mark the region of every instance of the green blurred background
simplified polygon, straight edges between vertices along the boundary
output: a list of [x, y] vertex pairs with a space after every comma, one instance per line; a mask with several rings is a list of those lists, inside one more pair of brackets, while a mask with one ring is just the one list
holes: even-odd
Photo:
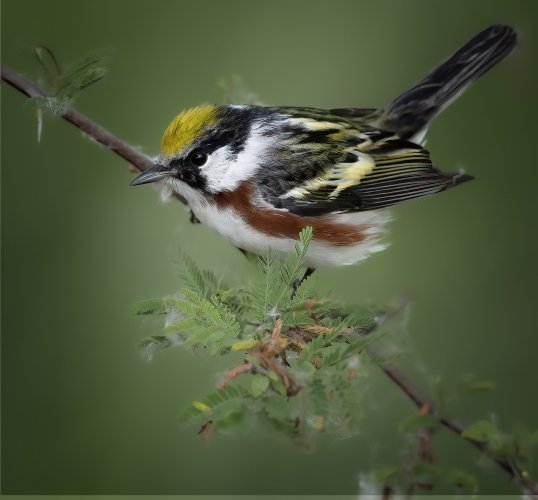
[[[495, 381], [495, 392], [455, 404], [453, 411], [467, 421], [492, 416], [508, 430], [515, 421], [537, 426], [536, 359], [538, 344], [536, 321], [537, 231], [535, 202], [538, 179], [535, 156], [538, 73], [538, 4], [533, 1], [252, 1], [2, 0], [2, 62], [35, 77], [35, 62], [26, 55], [34, 44], [43, 44], [54, 49], [63, 61], [69, 61], [106, 46], [114, 50], [107, 79], [82, 94], [76, 107], [150, 155], [157, 154], [160, 136], [169, 119], [186, 106], [221, 100], [216, 81], [237, 73], [268, 103], [327, 107], [382, 106], [484, 27], [501, 22], [514, 26], [521, 36], [518, 49], [446, 111], [432, 127], [428, 143], [436, 164], [449, 171], [463, 167], [477, 179], [452, 191], [394, 208], [390, 248], [357, 267], [319, 271], [319, 285], [349, 303], [384, 303], [407, 292], [414, 298], [405, 340], [411, 353], [400, 358], [424, 388], [436, 374], [452, 385], [466, 372]], [[360, 473], [401, 460], [404, 441], [398, 434], [397, 424], [414, 409], [380, 372], [369, 378], [363, 434], [347, 439], [324, 438], [311, 454], [266, 435], [220, 436], [206, 449], [192, 429], [178, 425], [179, 410], [215, 384], [215, 372], [224, 369], [220, 361], [175, 350], [159, 354], [151, 364], [140, 360], [136, 345], [141, 338], [159, 331], [159, 323], [133, 317], [130, 307], [138, 299], [163, 295], [178, 289], [173, 263], [179, 246], [196, 257], [199, 263], [240, 281], [252, 270], [242, 255], [204, 227], [190, 225], [186, 211], [176, 203], [163, 204], [153, 189], [128, 187], [133, 175], [122, 160], [88, 140], [63, 120], [46, 119], [42, 143], [36, 144], [36, 116], [16, 91], [2, 84], [2, 492], [16, 494], [141, 494], [252, 493], [355, 494]], [[498, 468], [477, 468], [478, 452], [456, 438], [441, 432], [437, 446], [439, 459], [444, 465], [461, 467], [479, 475], [482, 493], [516, 493], [516, 489]]]

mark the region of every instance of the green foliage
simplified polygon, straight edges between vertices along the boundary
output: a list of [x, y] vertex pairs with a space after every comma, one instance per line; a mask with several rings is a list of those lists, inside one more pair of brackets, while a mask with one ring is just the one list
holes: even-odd
[[152, 360], [154, 356], [157, 351], [169, 348], [175, 345], [179, 344], [179, 339], [175, 336], [157, 335], [155, 336], [149, 337], [143, 340], [139, 344], [140, 351], [142, 357], [148, 361]]
[[486, 380], [478, 380], [471, 374], [465, 374], [459, 379], [458, 392], [456, 398], [460, 396], [472, 395], [489, 392], [495, 389], [495, 385], [492, 381]]
[[46, 97], [34, 97], [29, 100], [39, 108], [55, 115], [61, 115], [78, 95], [85, 89], [103, 79], [107, 72], [104, 63], [108, 55], [108, 51], [102, 51], [94, 52], [65, 67], [61, 65], [54, 53], [46, 47], [37, 46], [34, 50], [41, 72], [41, 80], [51, 95]]
[[437, 464], [422, 460], [417, 460], [410, 456], [407, 462], [398, 466], [386, 466], [364, 476], [360, 482], [360, 495], [381, 495], [382, 491], [390, 491], [397, 494], [406, 494], [409, 498], [412, 494], [439, 493], [450, 491], [461, 494], [475, 494], [478, 490], [478, 480], [472, 475], [459, 469], [448, 468]]
[[500, 436], [499, 430], [497, 428], [493, 423], [487, 420], [480, 420], [470, 425], [467, 430], [463, 432], [462, 436], [468, 439], [479, 441], [488, 441], [490, 442], [498, 440]]
[[[264, 321], [280, 314], [295, 302], [291, 298], [294, 291], [294, 284], [300, 277], [303, 261], [310, 241], [312, 237], [312, 228], [308, 227], [300, 232], [298, 241], [295, 246], [295, 250], [289, 253], [285, 260], [281, 260], [275, 254], [263, 254], [258, 259], [258, 270], [252, 283], [251, 292], [252, 308], [256, 314], [256, 320]], [[301, 290], [301, 297], [305, 298], [305, 291]]]
[[250, 388], [250, 392], [253, 397], [257, 398], [261, 396], [266, 392], [270, 385], [271, 380], [267, 377], [259, 374], [254, 374], [251, 381]]
[[236, 342], [241, 333], [241, 327], [234, 313], [217, 297], [205, 298], [193, 290], [183, 289], [181, 298], [172, 297], [166, 298], [166, 305], [176, 313], [179, 319], [171, 324], [166, 329], [166, 333], [176, 333], [188, 346], [208, 348], [211, 353], [219, 352], [229, 347]]
[[91, 53], [77, 61], [64, 67], [59, 61], [56, 56], [48, 47], [38, 46], [33, 49], [37, 60], [40, 73], [39, 81], [47, 94], [46, 96], [35, 96], [28, 99], [27, 103], [36, 109], [38, 125], [38, 143], [41, 137], [43, 122], [43, 111], [55, 116], [59, 116], [63, 114], [82, 91], [103, 79], [107, 72], [104, 65], [109, 53], [108, 49]]
[[[466, 471], [444, 467], [438, 463], [433, 452], [433, 442], [437, 433], [444, 431], [438, 416], [420, 412], [407, 418], [400, 424], [399, 429], [405, 436], [407, 441], [411, 446], [399, 465], [382, 467], [363, 477], [361, 494], [378, 494], [387, 489], [394, 493], [444, 493], [452, 491], [464, 494], [476, 494], [479, 487], [476, 477]], [[503, 460], [517, 468], [524, 479], [528, 476], [528, 469], [531, 465], [534, 451], [538, 444], [538, 431], [532, 431], [523, 426], [517, 426], [511, 434], [501, 432], [495, 424], [488, 420], [479, 420], [469, 425], [462, 434], [463, 438], [483, 444], [483, 454], [480, 461]]]
[[475, 494], [478, 490], [478, 480], [472, 475], [459, 469], [445, 467], [437, 463], [433, 457], [421, 454], [420, 445], [416, 445], [419, 449], [408, 453], [400, 465], [383, 467], [363, 476], [360, 482], [360, 495], [380, 495], [382, 491], [390, 491], [397, 494], [404, 494], [408, 497], [414, 494], [434, 493], [445, 493], [449, 491], [461, 494]]
[[160, 298], [154, 299], [148, 299], [139, 301], [133, 305], [132, 309], [135, 315], [166, 314], [166, 306], [164, 300]]
[[184, 288], [188, 289], [207, 299], [218, 294], [221, 287], [220, 281], [213, 272], [205, 270], [201, 270], [189, 256], [183, 252], [180, 252], [177, 268], [178, 275], [183, 284]]
[[478, 420], [470, 425], [461, 436], [467, 439], [484, 443], [486, 446], [486, 455], [491, 458], [498, 459], [505, 459], [518, 463], [524, 470], [531, 465], [533, 456], [538, 446], [538, 431], [529, 429], [522, 425], [517, 425], [511, 433], [502, 432], [494, 423], [489, 420]]
[[428, 414], [416, 414], [407, 418], [400, 424], [399, 429], [402, 433], [410, 432], [426, 428], [430, 429], [434, 429], [439, 428], [440, 424], [438, 419], [432, 415]]
[[436, 406], [440, 409], [444, 409], [452, 403], [471, 396], [475, 396], [493, 391], [496, 385], [491, 381], [485, 380], [477, 380], [473, 374], [462, 374], [456, 382], [450, 386], [445, 381], [438, 377], [434, 377], [432, 381], [432, 387], [435, 398]]
[[[316, 299], [312, 277], [297, 285], [304, 272], [304, 260], [312, 235], [311, 227], [301, 232], [293, 250], [283, 260], [267, 253], [258, 259], [257, 271], [251, 283], [244, 287], [232, 288], [212, 273], [201, 270], [191, 258], [181, 253], [177, 271], [183, 286], [178, 294], [160, 299], [139, 302], [133, 310], [140, 315], [167, 313], [164, 333], [144, 340], [141, 344], [143, 356], [149, 360], [157, 351], [178, 345], [194, 351], [204, 350], [230, 358], [230, 368], [222, 377], [217, 389], [194, 403], [182, 413], [180, 420], [203, 424], [203, 434], [207, 436], [209, 421], [213, 430], [231, 430], [239, 421], [242, 425], [258, 423], [295, 440], [308, 447], [321, 432], [330, 432], [348, 436], [358, 431], [362, 407], [360, 378], [365, 375], [368, 359], [363, 353], [366, 346], [377, 336], [373, 333], [364, 334], [374, 321], [366, 311], [354, 314], [345, 312], [343, 306]], [[237, 365], [237, 351], [244, 352], [244, 362]]]
[[179, 420], [183, 422], [201, 417], [204, 420], [215, 420], [224, 415], [230, 416], [227, 412], [236, 402], [240, 407], [235, 408], [235, 412], [239, 411], [244, 399], [248, 397], [247, 393], [243, 388], [231, 386], [228, 386], [209, 393], [199, 401], [195, 401], [180, 414]]

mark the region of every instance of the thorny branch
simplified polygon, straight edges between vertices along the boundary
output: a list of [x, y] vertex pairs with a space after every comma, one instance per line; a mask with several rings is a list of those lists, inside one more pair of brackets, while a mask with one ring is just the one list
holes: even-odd
[[[383, 371], [406, 395], [415, 405], [418, 409], [427, 408], [427, 414], [431, 415], [437, 419], [442, 425], [465, 440], [473, 446], [488, 456], [519, 483], [523, 489], [534, 497], [538, 499], [538, 486], [526, 471], [521, 470], [513, 459], [495, 458], [490, 452], [489, 447], [487, 442], [473, 439], [462, 436], [468, 427], [465, 423], [455, 418], [446, 417], [437, 413], [435, 406], [431, 400], [410, 382], [406, 375], [401, 372], [391, 364], [382, 361], [377, 364]], [[367, 349], [370, 356], [375, 359], [379, 359], [379, 354], [370, 345]]]
[[[513, 459], [507, 458], [497, 458], [492, 454], [487, 442], [473, 439], [462, 436], [468, 427], [465, 423], [458, 419], [444, 416], [439, 414], [433, 401], [416, 387], [407, 376], [391, 364], [383, 360], [378, 351], [370, 345], [366, 348], [369, 355], [377, 364], [389, 378], [393, 382], [394, 382], [422, 413], [429, 414], [438, 420], [440, 424], [454, 433], [488, 456], [500, 467], [508, 473], [511, 477], [517, 481], [525, 492], [531, 495], [535, 498], [538, 498], [538, 484], [531, 478], [527, 472], [519, 468]], [[372, 330], [381, 325], [384, 319], [383, 317], [375, 326]]]
[[[367, 352], [372, 358], [377, 361], [378, 365], [387, 376], [413, 403], [420, 410], [425, 411], [437, 419], [445, 427], [464, 439], [480, 451], [492, 457], [495, 463], [517, 481], [526, 492], [538, 499], [538, 486], [526, 471], [521, 470], [512, 459], [496, 458], [492, 456], [487, 442], [468, 438], [461, 436], [467, 428], [466, 424], [457, 419], [443, 416], [438, 413], [432, 400], [425, 395], [411, 382], [407, 376], [387, 361], [383, 361], [378, 352], [371, 346], [367, 346]], [[63, 113], [62, 117], [89, 136], [124, 159], [138, 171], [144, 171], [152, 165], [152, 159], [116, 136], [74, 108], [70, 107]], [[48, 95], [33, 82], [6, 65], [1, 65], [1, 72], [2, 80], [28, 97]], [[228, 373], [228, 377], [236, 377], [240, 372], [252, 370], [251, 365], [246, 363], [235, 373]], [[279, 328], [274, 334], [274, 340], [279, 342], [280, 334]], [[371, 330], [377, 328], [382, 322], [378, 322]]]
[[[144, 171], [151, 167], [154, 163], [152, 159], [116, 136], [103, 127], [98, 124], [82, 113], [71, 107], [69, 107], [61, 116], [65, 120], [79, 129], [88, 136], [118, 155], [134, 167], [134, 171]], [[48, 97], [48, 94], [35, 83], [6, 65], [1, 65], [1, 79], [28, 97]], [[178, 195], [174, 193], [174, 197], [186, 205], [186, 201]]]
[[[89, 136], [124, 159], [132, 165], [139, 171], [143, 171], [151, 167], [153, 163], [152, 159], [120, 139], [104, 128], [99, 125], [89, 118], [75, 109], [70, 107], [65, 112], [61, 117], [69, 122]], [[4, 81], [22, 93], [29, 97], [48, 97], [48, 94], [27, 78], [5, 65], [1, 65], [1, 76]]]

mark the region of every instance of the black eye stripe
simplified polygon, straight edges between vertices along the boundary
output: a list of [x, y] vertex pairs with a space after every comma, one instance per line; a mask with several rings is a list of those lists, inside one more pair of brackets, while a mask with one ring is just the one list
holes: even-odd
[[173, 169], [174, 168], [180, 168], [182, 165], [182, 159], [180, 158], [175, 158], [169, 161], [169, 168]]

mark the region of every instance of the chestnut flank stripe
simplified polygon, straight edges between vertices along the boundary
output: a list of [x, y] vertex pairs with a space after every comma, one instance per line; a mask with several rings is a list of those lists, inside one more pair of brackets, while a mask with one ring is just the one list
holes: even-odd
[[326, 242], [336, 246], [345, 246], [357, 244], [367, 238], [366, 230], [371, 226], [365, 224], [360, 226], [336, 222], [331, 216], [311, 217], [304, 217], [274, 209], [256, 206], [252, 202], [252, 188], [249, 182], [245, 180], [236, 190], [219, 193], [213, 196], [213, 201], [220, 207], [230, 207], [237, 211], [244, 220], [253, 228], [270, 236], [297, 239], [299, 233], [304, 227], [311, 226], [313, 230], [313, 240]]

